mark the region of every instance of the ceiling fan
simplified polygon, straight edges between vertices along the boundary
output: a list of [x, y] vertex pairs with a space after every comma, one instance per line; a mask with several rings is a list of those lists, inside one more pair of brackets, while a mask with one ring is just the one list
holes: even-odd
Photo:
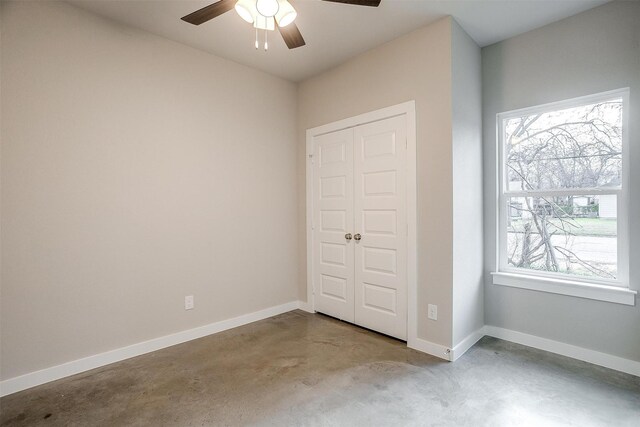
[[[199, 25], [225, 13], [234, 8], [241, 18], [253, 25], [256, 31], [256, 50], [259, 46], [258, 30], [264, 30], [265, 37], [264, 42], [264, 49], [268, 50], [267, 31], [273, 31], [277, 28], [289, 49], [300, 47], [306, 43], [294, 21], [298, 14], [288, 0], [220, 0], [210, 5], [202, 8], [181, 18], [182, 20], [195, 25]], [[322, 0], [331, 2], [362, 6], [378, 7], [382, 0]]]

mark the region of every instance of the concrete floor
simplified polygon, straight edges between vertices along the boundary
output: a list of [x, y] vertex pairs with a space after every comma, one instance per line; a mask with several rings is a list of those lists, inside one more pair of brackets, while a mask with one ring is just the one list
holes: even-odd
[[150, 426], [253, 425], [341, 425], [382, 426], [405, 425], [438, 426], [640, 426], [640, 378], [492, 338], [485, 338], [454, 364], [408, 349], [405, 343], [322, 316], [295, 311], [221, 333], [131, 359], [4, 397], [0, 401], [2, 426], [30, 425], [103, 426], [141, 425]]

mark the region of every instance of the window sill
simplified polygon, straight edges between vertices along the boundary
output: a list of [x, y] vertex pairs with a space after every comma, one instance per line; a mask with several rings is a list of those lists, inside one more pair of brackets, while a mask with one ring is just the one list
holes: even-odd
[[492, 273], [494, 285], [498, 285], [545, 292], [578, 297], [627, 305], [635, 306], [635, 297], [638, 292], [622, 287], [586, 283], [577, 281], [540, 277], [522, 274], [501, 272]]

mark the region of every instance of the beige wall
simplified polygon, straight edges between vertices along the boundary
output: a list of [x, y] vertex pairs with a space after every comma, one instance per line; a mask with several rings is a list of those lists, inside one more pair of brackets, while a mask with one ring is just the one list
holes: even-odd
[[[1, 197], [2, 202], [1, 375], [4, 379], [115, 348], [265, 308], [297, 299], [296, 182], [296, 87], [292, 83], [110, 21], [57, 2], [2, 3], [2, 118]], [[192, 312], [183, 310], [183, 297], [193, 293], [196, 307]]]
[[[418, 251], [418, 334], [420, 338], [446, 346], [451, 346], [452, 306], [452, 182], [451, 27], [451, 18], [445, 18], [435, 23], [369, 51], [336, 68], [301, 83], [298, 92], [298, 244], [300, 255], [300, 271], [298, 277], [300, 298], [306, 301], [305, 168], [305, 133], [306, 129], [410, 100], [416, 100], [417, 129]], [[437, 304], [439, 308], [437, 323], [426, 318], [427, 303]]]

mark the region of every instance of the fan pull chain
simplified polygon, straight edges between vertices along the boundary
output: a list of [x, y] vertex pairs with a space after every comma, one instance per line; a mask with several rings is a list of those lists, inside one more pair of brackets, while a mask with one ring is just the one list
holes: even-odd
[[265, 37], [264, 50], [267, 51], [268, 49], [268, 32], [266, 28], [265, 31]]
[[255, 33], [255, 49], [257, 50], [259, 48], [258, 33], [258, 29], [256, 26]]

